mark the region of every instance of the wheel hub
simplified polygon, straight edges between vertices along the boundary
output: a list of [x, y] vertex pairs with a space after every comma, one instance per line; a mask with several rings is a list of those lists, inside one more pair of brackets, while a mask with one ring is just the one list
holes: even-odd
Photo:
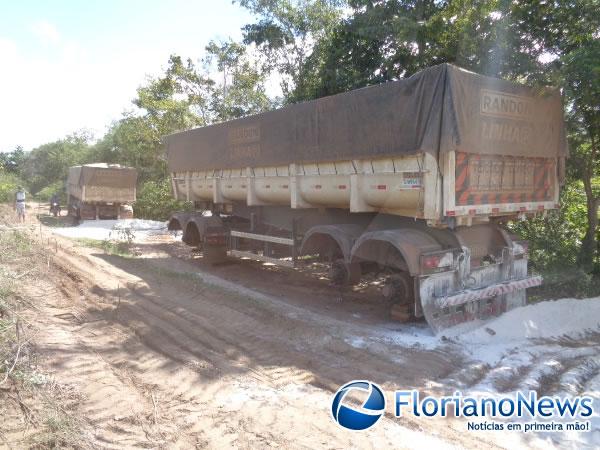
[[408, 303], [410, 300], [410, 290], [409, 281], [405, 275], [395, 274], [387, 278], [382, 290], [382, 293], [385, 299], [392, 302], [402, 304]]

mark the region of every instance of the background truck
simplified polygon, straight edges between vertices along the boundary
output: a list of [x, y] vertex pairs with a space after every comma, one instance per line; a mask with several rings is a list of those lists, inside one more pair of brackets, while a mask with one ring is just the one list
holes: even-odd
[[132, 218], [133, 212], [132, 205], [136, 199], [137, 172], [134, 168], [121, 166], [117, 164], [96, 163], [79, 166], [70, 167], [67, 183], [68, 211], [71, 216], [81, 220], [96, 219], [109, 219]]
[[357, 283], [369, 271], [385, 275], [383, 295], [393, 302], [392, 316], [404, 320], [423, 316], [436, 332], [460, 322], [492, 316], [526, 303], [526, 288], [541, 284], [541, 277], [527, 274], [527, 244], [501, 225], [508, 220], [537, 216], [557, 207], [567, 150], [561, 96], [557, 90], [532, 88], [483, 76], [446, 64], [427, 69], [404, 80], [373, 86], [240, 119], [170, 135], [164, 138], [175, 198], [195, 202], [197, 212], [173, 214], [168, 227], [183, 230], [184, 243], [202, 247], [206, 255], [218, 259], [226, 255], [245, 256], [291, 267], [312, 255], [328, 262], [333, 283]]

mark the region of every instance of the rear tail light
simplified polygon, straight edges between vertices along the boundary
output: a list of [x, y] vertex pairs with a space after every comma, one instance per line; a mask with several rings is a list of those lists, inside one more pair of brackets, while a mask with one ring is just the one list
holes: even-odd
[[421, 268], [426, 272], [436, 272], [448, 270], [452, 270], [454, 263], [454, 257], [453, 252], [438, 252], [438, 253], [423, 255], [421, 257]]
[[423, 257], [423, 267], [427, 269], [432, 269], [437, 268], [441, 258], [441, 257], [436, 255], [434, 256]]

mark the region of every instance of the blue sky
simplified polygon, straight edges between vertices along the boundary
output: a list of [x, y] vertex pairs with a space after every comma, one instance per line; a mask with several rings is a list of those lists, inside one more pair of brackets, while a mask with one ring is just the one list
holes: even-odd
[[124, 110], [129, 109], [137, 87], [144, 82], [147, 75], [157, 75], [165, 65], [170, 54], [175, 53], [197, 60], [202, 56], [205, 45], [212, 39], [241, 39], [240, 27], [254, 20], [248, 12], [230, 0], [129, 0], [77, 1], [73, 0], [37, 1], [13, 1], [1, 0], [0, 6], [0, 151], [9, 151], [17, 145], [30, 149], [40, 144], [54, 140], [81, 129], [90, 129], [99, 138], [113, 119], [118, 119]]

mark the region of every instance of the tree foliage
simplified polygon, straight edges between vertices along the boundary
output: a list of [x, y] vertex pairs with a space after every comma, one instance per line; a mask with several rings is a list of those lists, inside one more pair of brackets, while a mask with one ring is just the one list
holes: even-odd
[[134, 213], [135, 217], [151, 220], [157, 220], [166, 221], [173, 212], [178, 211], [189, 210], [192, 206], [188, 203], [179, 201], [174, 198], [171, 192], [170, 181], [166, 178], [155, 180], [151, 180], [144, 183], [138, 191], [138, 199], [134, 206]]
[[571, 157], [569, 163], [569, 173], [572, 179], [581, 180], [584, 188], [587, 222], [577, 261], [578, 265], [587, 271], [598, 270], [599, 261], [598, 248], [598, 216], [600, 201], [600, 190], [598, 185], [600, 148], [600, 17], [600, 2], [596, 0], [573, 0], [566, 5], [559, 2], [536, 1], [519, 4], [517, 8], [521, 17], [528, 25], [521, 24], [522, 33], [530, 38], [540, 52], [554, 56], [544, 67], [547, 76], [562, 86], [566, 95], [566, 109], [568, 118], [571, 149]]
[[333, 29], [328, 38], [320, 41], [307, 61], [304, 70], [311, 82], [297, 88], [296, 97], [306, 99], [329, 95], [364, 86], [405, 78], [427, 67], [446, 62], [452, 63], [481, 74], [505, 78], [526, 80], [542, 73], [538, 58], [540, 52], [524, 33], [520, 32], [521, 23], [516, 19], [515, 2], [501, 1], [477, 1], [459, 0], [444, 2], [429, 0], [410, 1], [402, 0], [353, 0], [348, 2], [354, 11]]
[[239, 4], [247, 9], [259, 18], [256, 23], [248, 24], [243, 28], [245, 44], [256, 46], [262, 57], [263, 71], [277, 75], [286, 102], [298, 101], [297, 92], [303, 92], [310, 76], [306, 69], [307, 60], [312, 53], [314, 46], [327, 37], [342, 15], [342, 6], [346, 3], [341, 0], [238, 0]]
[[231, 41], [211, 41], [206, 48], [207, 54], [204, 61], [208, 71], [216, 67], [222, 78], [222, 84], [215, 83], [211, 92], [210, 113], [209, 122], [218, 122], [243, 117], [270, 109], [272, 104], [266, 93], [265, 84], [265, 75], [248, 57], [245, 46]]
[[0, 172], [0, 202], [14, 202], [15, 198], [15, 194], [18, 187], [23, 185], [21, 179], [13, 172], [9, 172], [3, 169]]
[[30, 191], [43, 199], [56, 192], [63, 193], [69, 166], [97, 162], [115, 163], [134, 167], [138, 170], [140, 186], [136, 211], [148, 218], [166, 218], [166, 211], [182, 205], [170, 199], [166, 159], [162, 138], [167, 135], [178, 131], [253, 114], [271, 108], [271, 103], [266, 94], [264, 84], [265, 76], [252, 64], [244, 45], [230, 41], [219, 42], [213, 41], [206, 48], [206, 56], [200, 65], [176, 55], [170, 56], [164, 71], [160, 76], [148, 78], [145, 84], [139, 87], [133, 102], [134, 109], [125, 113], [122, 118], [111, 125], [105, 135], [94, 143], [90, 133], [80, 132], [40, 146], [25, 154], [20, 147], [9, 153], [0, 154], [0, 170], [4, 173], [8, 172], [15, 173], [15, 177], [3, 177], [3, 186], [14, 195], [16, 181], [20, 175], [27, 180]]
[[9, 152], [4, 153], [0, 153], [0, 170], [9, 173], [17, 174], [21, 174], [23, 169], [24, 164], [27, 156], [25, 152], [21, 146], [17, 146], [16, 148]]
[[61, 180], [65, 183], [69, 167], [86, 162], [90, 156], [89, 149], [89, 144], [92, 138], [90, 133], [82, 131], [71, 135], [57, 141], [41, 145], [30, 152], [24, 162], [22, 169], [22, 177], [27, 180], [30, 191], [34, 194], [49, 185]]

